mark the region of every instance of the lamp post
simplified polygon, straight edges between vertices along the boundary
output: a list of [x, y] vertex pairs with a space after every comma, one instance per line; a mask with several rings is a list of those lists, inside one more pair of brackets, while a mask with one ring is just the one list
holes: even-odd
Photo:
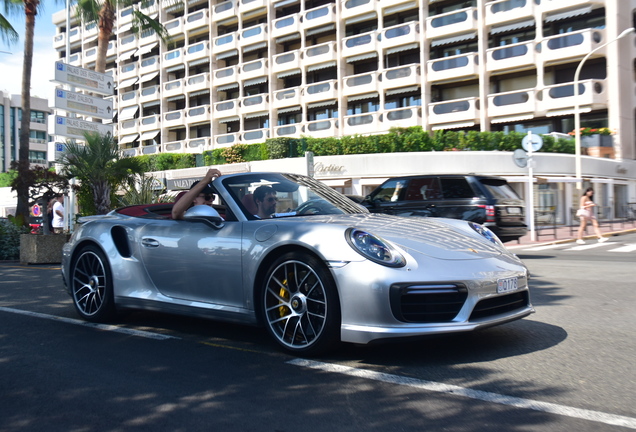
[[581, 155], [580, 114], [579, 91], [579, 79], [580, 73], [584, 64], [590, 56], [598, 50], [622, 38], [635, 31], [633, 27], [625, 30], [615, 38], [597, 47], [584, 56], [578, 65], [574, 75], [574, 111], [575, 147], [576, 183], [578, 191], [582, 189]]

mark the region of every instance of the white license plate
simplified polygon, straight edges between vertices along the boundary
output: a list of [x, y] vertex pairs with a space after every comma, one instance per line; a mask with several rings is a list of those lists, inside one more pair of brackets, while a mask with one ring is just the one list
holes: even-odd
[[507, 212], [510, 214], [519, 214], [521, 213], [521, 209], [518, 207], [511, 207], [507, 209]]
[[518, 280], [517, 276], [512, 278], [498, 279], [497, 284], [497, 293], [503, 293], [512, 292], [518, 290]]

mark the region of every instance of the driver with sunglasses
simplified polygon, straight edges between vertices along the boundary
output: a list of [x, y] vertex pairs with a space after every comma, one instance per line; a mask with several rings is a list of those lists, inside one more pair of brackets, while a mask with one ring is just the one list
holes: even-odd
[[211, 206], [215, 197], [214, 190], [210, 185], [213, 180], [221, 176], [221, 172], [217, 169], [209, 169], [204, 177], [201, 181], [196, 181], [191, 185], [190, 190], [174, 203], [172, 210], [172, 219], [182, 219], [186, 211], [190, 208], [197, 205], [206, 205]]

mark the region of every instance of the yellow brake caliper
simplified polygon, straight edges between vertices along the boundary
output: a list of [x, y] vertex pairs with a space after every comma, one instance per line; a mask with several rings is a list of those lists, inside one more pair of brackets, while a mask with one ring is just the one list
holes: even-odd
[[[287, 279], [283, 280], [283, 282], [284, 286], [280, 288], [279, 292], [279, 296], [284, 299], [288, 301], [290, 300], [290, 295], [289, 290], [285, 287], [287, 287]], [[289, 310], [287, 306], [283, 305], [283, 304], [282, 300], [278, 302], [282, 305], [280, 306], [279, 307], [279, 313], [281, 318], [286, 316], [289, 314]]]

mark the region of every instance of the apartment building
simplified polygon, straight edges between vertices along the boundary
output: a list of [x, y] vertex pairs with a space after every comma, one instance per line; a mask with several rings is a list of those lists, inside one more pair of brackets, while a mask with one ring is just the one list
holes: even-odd
[[[22, 100], [21, 95], [14, 95], [6, 94], [0, 91], [0, 169], [2, 173], [10, 170], [11, 162], [19, 159], [19, 135], [22, 116]], [[41, 166], [48, 167], [48, 117], [51, 113], [47, 99], [31, 97], [31, 114], [29, 148], [29, 159], [32, 166]]]

